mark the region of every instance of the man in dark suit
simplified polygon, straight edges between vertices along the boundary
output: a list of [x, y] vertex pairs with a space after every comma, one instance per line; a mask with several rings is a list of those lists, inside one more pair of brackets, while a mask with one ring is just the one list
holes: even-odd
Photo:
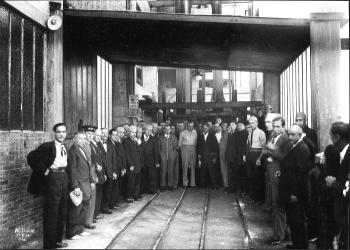
[[117, 153], [116, 142], [118, 141], [117, 137], [117, 133], [116, 129], [111, 129], [109, 132], [109, 139], [107, 142], [107, 162], [109, 162], [109, 165], [112, 166], [113, 172], [112, 176], [111, 195], [109, 203], [109, 208], [112, 209], [117, 209], [119, 205], [120, 187], [119, 189], [120, 169], [120, 165], [118, 164]]
[[266, 172], [267, 189], [269, 190], [267, 199], [269, 202], [268, 206], [271, 206], [272, 210], [273, 228], [273, 235], [269, 243], [273, 246], [280, 244], [283, 240], [285, 236], [286, 224], [286, 218], [285, 209], [279, 205], [278, 200], [278, 183], [279, 179], [276, 175], [280, 170], [280, 163], [285, 157], [288, 151], [289, 145], [289, 140], [288, 136], [285, 132], [285, 120], [279, 116], [274, 118], [271, 121], [273, 130], [267, 144], [263, 149], [262, 153], [262, 157], [266, 158], [265, 162]]
[[281, 162], [280, 165], [281, 170], [275, 175], [279, 177], [279, 202], [286, 210], [287, 218], [291, 231], [292, 245], [286, 245], [287, 248], [296, 249], [294, 248], [301, 249], [308, 248], [307, 237], [304, 222], [305, 224], [305, 209], [307, 205], [308, 195], [308, 188], [307, 184], [308, 176], [308, 172], [311, 162], [311, 156], [310, 151], [307, 146], [302, 140], [302, 128], [298, 125], [293, 125], [289, 128], [288, 133], [290, 144], [287, 154]]
[[103, 163], [107, 179], [104, 184], [103, 191], [103, 193], [101, 205], [101, 213], [107, 214], [111, 214], [112, 213], [110, 209], [109, 209], [111, 197], [112, 190], [113, 174], [113, 162], [112, 158], [113, 156], [113, 152], [110, 143], [108, 143], [108, 135], [109, 137], [108, 129], [102, 127], [101, 132], [101, 140], [102, 141], [97, 144], [100, 149], [102, 158], [102, 163]]
[[96, 198], [94, 214], [93, 218], [95, 223], [98, 219], [102, 219], [104, 215], [100, 215], [101, 209], [101, 205], [103, 194], [103, 190], [104, 184], [107, 179], [106, 171], [104, 162], [103, 161], [102, 153], [100, 148], [99, 145], [101, 141], [101, 130], [97, 129], [96, 128], [93, 139], [90, 144], [91, 146], [91, 156], [92, 164], [95, 164], [96, 171], [97, 175], [96, 192]]
[[206, 123], [203, 126], [203, 134], [200, 134], [198, 138], [197, 148], [198, 156], [198, 165], [200, 169], [200, 180], [199, 182], [201, 187], [207, 186], [207, 180], [210, 179], [211, 186], [214, 188], [217, 188], [217, 178], [215, 168], [217, 162], [219, 157], [219, 145], [214, 133], [209, 132], [209, 127]]
[[[119, 190], [117, 198], [117, 203], [121, 202], [120, 201], [121, 194], [122, 196], [121, 189], [122, 181], [126, 173], [126, 158], [123, 143], [122, 141], [124, 137], [124, 129], [121, 125], [120, 127], [117, 127], [116, 132], [115, 144], [114, 144], [116, 148], [116, 157], [117, 161], [116, 166], [116, 172], [118, 177], [117, 180]], [[118, 206], [118, 204], [114, 205]]]
[[147, 124], [145, 127], [145, 131], [142, 137], [142, 144], [144, 155], [144, 177], [143, 181], [145, 190], [146, 193], [150, 193], [153, 194], [157, 192], [157, 178], [158, 180], [157, 172], [157, 168], [160, 168], [158, 152], [155, 140], [157, 140], [155, 138], [151, 136], [152, 128], [152, 126]]
[[134, 200], [138, 200], [140, 190], [141, 178], [141, 162], [138, 145], [136, 139], [136, 132], [137, 128], [132, 124], [129, 128], [129, 138], [125, 139], [124, 146], [126, 158], [127, 182], [127, 202], [131, 204]]
[[63, 123], [57, 123], [53, 128], [55, 140], [54, 141], [41, 144], [38, 148], [30, 152], [27, 157], [28, 163], [33, 170], [28, 186], [28, 191], [34, 194], [44, 195], [43, 218], [43, 229], [44, 233], [43, 248], [46, 249], [67, 247], [68, 244], [62, 242], [64, 224], [66, 220], [68, 192], [68, 179], [66, 170], [67, 164], [67, 150], [64, 141], [66, 137], [66, 125]]
[[165, 126], [164, 134], [159, 137], [159, 156], [161, 164], [161, 171], [160, 190], [163, 191], [167, 188], [172, 191], [174, 190], [174, 174], [175, 176], [174, 169], [175, 159], [177, 152], [177, 141], [176, 137], [170, 134], [171, 130], [170, 124]]
[[90, 234], [84, 231], [84, 226], [88, 212], [89, 208], [89, 203], [91, 195], [92, 189], [95, 189], [94, 181], [92, 176], [90, 164], [86, 155], [83, 149], [86, 138], [86, 135], [82, 132], [78, 132], [74, 137], [74, 142], [73, 146], [69, 149], [68, 156], [68, 163], [67, 167], [69, 191], [73, 193], [76, 196], [82, 196], [82, 202], [77, 206], [73, 203], [71, 198], [68, 199], [68, 211], [66, 231], [66, 235], [68, 239], [74, 240], [79, 239], [83, 236], [89, 235]]

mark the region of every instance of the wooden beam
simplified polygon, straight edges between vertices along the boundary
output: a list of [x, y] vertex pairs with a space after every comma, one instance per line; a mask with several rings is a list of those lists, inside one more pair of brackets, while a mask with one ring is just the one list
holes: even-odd
[[253, 107], [257, 107], [262, 105], [262, 102], [258, 101], [248, 102], [249, 101], [246, 101], [242, 102], [208, 102], [186, 103], [160, 103], [144, 104], [140, 105], [143, 110], [158, 109], [203, 109], [222, 108], [232, 108]]
[[75, 17], [98, 18], [126, 19], [157, 21], [190, 22], [201, 23], [212, 23], [235, 24], [263, 25], [284, 26], [292, 26], [309, 27], [309, 19], [285, 18], [278, 18], [256, 17], [246, 17], [238, 16], [218, 15], [213, 16], [205, 15], [198, 15], [178, 14], [156, 13], [129, 12], [123, 11], [90, 10], [65, 10], [65, 15]]

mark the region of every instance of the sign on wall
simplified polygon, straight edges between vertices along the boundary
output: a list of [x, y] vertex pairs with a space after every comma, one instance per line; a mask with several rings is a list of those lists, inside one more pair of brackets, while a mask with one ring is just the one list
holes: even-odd
[[129, 108], [132, 109], [137, 109], [139, 108], [139, 104], [138, 95], [129, 95]]

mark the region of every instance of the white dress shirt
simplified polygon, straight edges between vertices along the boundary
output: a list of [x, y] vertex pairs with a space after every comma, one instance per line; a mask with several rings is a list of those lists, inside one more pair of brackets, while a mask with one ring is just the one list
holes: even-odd
[[67, 154], [65, 146], [61, 143], [55, 140], [56, 155], [55, 159], [53, 163], [50, 167], [52, 169], [56, 169], [64, 167], [68, 166], [67, 165]]

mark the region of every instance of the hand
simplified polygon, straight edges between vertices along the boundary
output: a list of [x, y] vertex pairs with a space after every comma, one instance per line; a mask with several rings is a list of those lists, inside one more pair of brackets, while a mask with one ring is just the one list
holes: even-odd
[[95, 184], [93, 183], [91, 183], [91, 189], [94, 190], [95, 188]]
[[107, 176], [105, 174], [104, 176], [105, 182], [107, 180]]
[[49, 167], [48, 170], [47, 168], [44, 174], [45, 176], [49, 176], [48, 175], [50, 171]]
[[275, 172], [275, 178], [279, 178], [281, 173], [282, 172], [278, 170], [278, 171]]
[[276, 146], [276, 145], [270, 142], [266, 145], [266, 148], [273, 151], [274, 149], [275, 151], [277, 147]]
[[243, 155], [243, 161], [245, 164], [246, 160], [246, 155]]
[[336, 180], [336, 178], [332, 176], [328, 176], [325, 178], [326, 184], [326, 185], [330, 187]]
[[294, 195], [291, 195], [290, 198], [290, 202], [298, 202], [298, 198]]
[[117, 174], [115, 173], [113, 173], [113, 175], [112, 179], [115, 180], [117, 179]]
[[261, 166], [261, 161], [262, 160], [258, 159], [256, 161], [256, 166]]
[[198, 162], [198, 168], [201, 168], [201, 164], [202, 164], [200, 160]]
[[131, 166], [130, 169], [130, 171], [134, 171], [134, 166]]
[[158, 168], [160, 167], [160, 164], [157, 164], [155, 165], [157, 169]]
[[121, 176], [124, 176], [125, 172], [125, 170], [123, 168], [121, 171]]
[[80, 196], [81, 195], [81, 191], [80, 188], [76, 188], [74, 189], [74, 193], [76, 196]]
[[215, 165], [216, 163], [216, 158], [212, 158], [214, 159], [212, 160]]

